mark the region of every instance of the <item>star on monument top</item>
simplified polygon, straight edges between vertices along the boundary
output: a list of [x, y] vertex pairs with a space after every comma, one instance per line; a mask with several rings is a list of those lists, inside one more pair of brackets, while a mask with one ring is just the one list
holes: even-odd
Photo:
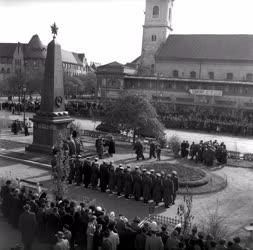
[[53, 35], [54, 40], [55, 39], [57, 35], [58, 31], [59, 28], [57, 27], [55, 21], [53, 25], [51, 25], [51, 31]]

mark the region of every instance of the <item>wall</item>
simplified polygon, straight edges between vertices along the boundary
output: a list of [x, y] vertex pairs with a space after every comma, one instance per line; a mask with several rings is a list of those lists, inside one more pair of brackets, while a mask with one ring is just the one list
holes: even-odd
[[190, 72], [194, 70], [197, 74], [197, 78], [204, 79], [209, 79], [208, 72], [214, 72], [214, 80], [226, 80], [227, 74], [231, 72], [234, 76], [233, 80], [242, 81], [246, 80], [246, 76], [249, 72], [253, 74], [253, 63], [233, 62], [219, 62], [221, 61], [210, 62], [206, 61], [201, 63], [197, 61], [171, 61], [164, 62], [156, 62], [156, 72], [160, 73], [167, 77], [173, 77], [173, 70], [179, 70], [179, 78], [190, 78]]

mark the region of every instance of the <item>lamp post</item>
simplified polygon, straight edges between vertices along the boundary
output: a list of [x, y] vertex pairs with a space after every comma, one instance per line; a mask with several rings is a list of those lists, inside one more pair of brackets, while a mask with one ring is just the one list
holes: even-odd
[[23, 118], [24, 124], [25, 126], [25, 120], [26, 120], [25, 116], [26, 108], [26, 87], [24, 84], [23, 88], [24, 98], [24, 113]]

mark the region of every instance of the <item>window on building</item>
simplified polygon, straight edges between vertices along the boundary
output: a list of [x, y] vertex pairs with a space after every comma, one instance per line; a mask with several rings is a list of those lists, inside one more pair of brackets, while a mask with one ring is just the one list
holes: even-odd
[[178, 70], [173, 70], [173, 76], [174, 78], [178, 78], [179, 76]]
[[153, 18], [158, 18], [159, 16], [159, 6], [154, 6], [153, 9]]
[[1, 70], [1, 73], [5, 73], [5, 69], [3, 67]]
[[153, 63], [151, 66], [151, 74], [154, 74], [155, 69], [155, 65]]
[[253, 74], [250, 73], [246, 75], [246, 81], [251, 81], [249, 82], [253, 81]]
[[193, 71], [191, 72], [190, 73], [190, 78], [192, 79], [196, 79], [196, 73], [197, 72]]
[[209, 75], [209, 79], [212, 79], [213, 81], [214, 77], [214, 72], [209, 72], [208, 75]]
[[156, 35], [152, 35], [152, 36], [151, 40], [154, 41], [156, 41], [157, 38]]
[[229, 72], [231, 73], [227, 73], [227, 78], [225, 79], [229, 80], [233, 80], [233, 73]]
[[7, 73], [10, 73], [10, 68], [7, 68]]

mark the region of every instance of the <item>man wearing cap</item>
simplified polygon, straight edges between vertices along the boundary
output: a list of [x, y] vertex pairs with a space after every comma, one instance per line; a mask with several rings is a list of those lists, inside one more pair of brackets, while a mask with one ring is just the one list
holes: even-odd
[[142, 180], [140, 172], [138, 168], [137, 168], [134, 175], [133, 176], [133, 194], [136, 201], [140, 201], [139, 200], [142, 194]]
[[124, 175], [123, 171], [124, 169], [120, 164], [119, 169], [117, 172], [116, 181], [117, 191], [117, 195], [120, 196], [124, 189]]
[[19, 220], [19, 229], [21, 232], [22, 240], [23, 245], [24, 243], [24, 250], [30, 250], [32, 249], [32, 245], [34, 241], [36, 233], [37, 225], [35, 213], [30, 212], [30, 207], [28, 204], [23, 207], [24, 208], [24, 212], [20, 215]]
[[173, 197], [172, 204], [176, 204], [175, 203], [177, 192], [179, 188], [179, 183], [177, 175], [177, 172], [176, 171], [172, 171], [172, 175], [173, 189]]
[[153, 199], [157, 206], [162, 199], [162, 188], [161, 175], [162, 174], [158, 173], [155, 175], [157, 176], [155, 180], [154, 179], [153, 190]]
[[109, 188], [111, 193], [113, 192], [115, 188], [115, 184], [116, 180], [115, 178], [115, 174], [114, 165], [113, 167], [112, 162], [110, 162], [108, 169], [109, 167], [109, 182], [108, 186]]
[[148, 202], [151, 198], [151, 196], [152, 192], [151, 194], [152, 188], [151, 190], [152, 184], [152, 180], [150, 176], [150, 172], [147, 172], [146, 175], [143, 176], [142, 181], [143, 195], [143, 199], [144, 203], [148, 203]]
[[163, 199], [165, 204], [165, 208], [168, 208], [172, 203], [173, 199], [174, 187], [171, 177], [171, 175], [167, 175], [165, 178], [165, 179], [163, 183]]
[[125, 179], [124, 184], [125, 198], [129, 199], [132, 194], [133, 182], [133, 178], [131, 173], [131, 169], [129, 168], [127, 168], [127, 170], [125, 174], [125, 178], [123, 179]]
[[99, 176], [99, 166], [97, 162], [93, 162], [92, 164], [91, 171], [91, 183], [92, 189], [96, 189], [98, 184]]
[[85, 186], [85, 188], [88, 188], [89, 185], [91, 180], [91, 162], [89, 158], [86, 158], [83, 163], [83, 182]]
[[56, 235], [55, 235], [57, 239], [57, 242], [54, 247], [54, 250], [68, 250], [70, 249], [69, 242], [67, 239], [64, 239], [64, 233], [62, 231], [58, 231]]
[[108, 166], [104, 160], [103, 162], [100, 166], [100, 184], [101, 192], [106, 192], [107, 187], [109, 180], [109, 175]]

